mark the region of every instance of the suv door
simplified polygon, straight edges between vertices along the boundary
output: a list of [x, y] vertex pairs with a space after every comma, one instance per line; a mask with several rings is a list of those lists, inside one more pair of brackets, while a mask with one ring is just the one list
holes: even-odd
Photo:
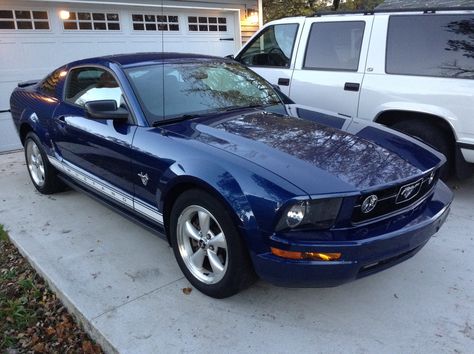
[[[130, 207], [132, 203], [131, 196], [134, 190], [132, 182], [131, 169], [130, 149], [136, 125], [132, 120], [121, 122], [105, 119], [90, 119], [85, 110], [85, 102], [104, 100], [117, 100], [117, 106], [125, 106], [122, 90], [112, 72], [102, 67], [79, 67], [70, 70], [66, 79], [64, 95], [64, 99], [55, 111], [52, 122], [54, 147], [59, 154], [63, 164], [69, 168], [71, 173], [93, 188], [102, 188], [101, 192], [108, 194], [113, 199], [118, 199], [110, 185], [129, 194], [125, 199], [119, 199]], [[93, 185], [92, 181], [100, 183]]]
[[235, 59], [259, 74], [272, 84], [279, 86], [281, 91], [288, 96], [292, 73], [293, 61], [293, 53], [296, 47], [299, 24], [295, 23], [286, 23], [270, 25], [262, 30], [256, 37], [252, 39], [236, 57]]
[[366, 55], [369, 41], [371, 26], [373, 20], [372, 16], [362, 16], [349, 18], [345, 17], [335, 19], [328, 16], [314, 20], [310, 25], [305, 25], [290, 88], [289, 96], [297, 103], [335, 112], [348, 117], [355, 117], [357, 113], [360, 88], [362, 84], [365, 68]]

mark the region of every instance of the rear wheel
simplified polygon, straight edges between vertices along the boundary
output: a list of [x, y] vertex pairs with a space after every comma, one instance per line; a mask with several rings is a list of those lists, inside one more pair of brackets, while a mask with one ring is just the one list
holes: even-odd
[[172, 208], [170, 222], [171, 241], [174, 253], [180, 267], [186, 277], [194, 287], [209, 296], [217, 298], [223, 298], [233, 295], [250, 284], [254, 278], [252, 267], [247, 251], [243, 242], [232, 219], [228, 214], [224, 205], [210, 194], [199, 190], [190, 190], [179, 196]]
[[55, 169], [49, 162], [46, 154], [37, 135], [31, 132], [26, 135], [24, 146], [25, 158], [28, 170], [32, 183], [39, 192], [43, 194], [51, 194], [60, 191], [64, 188], [64, 184], [57, 178]]
[[447, 180], [452, 174], [454, 166], [454, 157], [453, 146], [449, 134], [441, 129], [440, 127], [434, 125], [430, 125], [420, 120], [406, 120], [392, 124], [391, 128], [412, 136], [416, 137], [434, 148], [445, 155], [447, 162], [441, 169], [440, 176], [443, 180]]

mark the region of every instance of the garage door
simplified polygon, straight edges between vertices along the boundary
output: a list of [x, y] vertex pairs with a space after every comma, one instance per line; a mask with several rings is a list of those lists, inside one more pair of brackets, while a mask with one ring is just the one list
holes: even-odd
[[[240, 38], [237, 11], [223, 10], [179, 8], [122, 7], [110, 8], [103, 6], [91, 5], [87, 7], [75, 5], [70, 8], [42, 7], [34, 6], [28, 8], [1, 4], [0, 9], [0, 111], [9, 108], [9, 95], [18, 82], [28, 80], [41, 78], [54, 69], [69, 61], [88, 57], [128, 52], [161, 51], [191, 52], [223, 56], [236, 52], [239, 46]], [[9, 113], [0, 113], [0, 152], [21, 147], [13, 127]], [[61, 9], [62, 15], [68, 19], [59, 18]]]

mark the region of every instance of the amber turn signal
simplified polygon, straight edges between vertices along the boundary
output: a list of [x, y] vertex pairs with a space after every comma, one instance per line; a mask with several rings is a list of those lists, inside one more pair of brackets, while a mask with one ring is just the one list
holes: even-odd
[[282, 258], [292, 259], [299, 260], [314, 260], [331, 261], [340, 259], [342, 254], [340, 253], [332, 253], [310, 252], [306, 252], [288, 251], [275, 248], [271, 247], [271, 253]]

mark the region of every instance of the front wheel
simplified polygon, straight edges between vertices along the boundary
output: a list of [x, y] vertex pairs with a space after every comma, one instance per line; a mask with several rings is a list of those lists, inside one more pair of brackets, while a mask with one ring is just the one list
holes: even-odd
[[224, 298], [233, 295], [250, 284], [254, 277], [248, 253], [232, 219], [228, 214], [224, 205], [210, 194], [199, 190], [190, 190], [178, 197], [172, 209], [170, 221], [171, 242], [176, 259], [182, 271], [191, 284], [206, 295], [216, 298]]

